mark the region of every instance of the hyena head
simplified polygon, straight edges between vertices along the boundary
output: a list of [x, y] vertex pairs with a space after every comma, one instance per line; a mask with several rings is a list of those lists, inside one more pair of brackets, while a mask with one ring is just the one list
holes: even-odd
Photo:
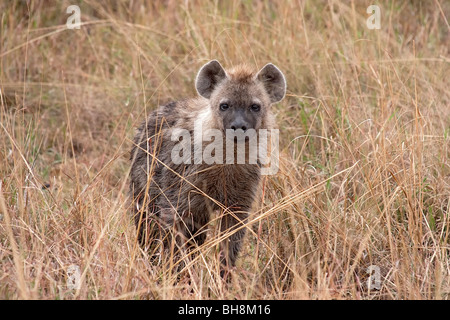
[[286, 82], [283, 73], [274, 65], [270, 63], [264, 66], [260, 71], [256, 72], [250, 67], [246, 65], [242, 65], [226, 71], [217, 60], [212, 60], [203, 66], [198, 73], [196, 80], [196, 89], [201, 96], [209, 100], [209, 107], [211, 108], [212, 115], [215, 120], [215, 127], [224, 131], [228, 129], [236, 130], [241, 129], [245, 131], [249, 129], [270, 129], [270, 105], [283, 99], [286, 92]]

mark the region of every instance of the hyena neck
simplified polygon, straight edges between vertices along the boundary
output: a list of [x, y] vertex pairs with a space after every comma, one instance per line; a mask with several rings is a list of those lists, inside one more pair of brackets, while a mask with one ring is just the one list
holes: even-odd
[[207, 106], [203, 108], [198, 112], [196, 121], [201, 124], [203, 130], [213, 129], [217, 129], [217, 124], [213, 116], [213, 114], [210, 105], [208, 104]]

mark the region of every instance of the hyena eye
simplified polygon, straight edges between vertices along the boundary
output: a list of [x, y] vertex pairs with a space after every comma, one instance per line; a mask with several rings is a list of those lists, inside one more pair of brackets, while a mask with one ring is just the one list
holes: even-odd
[[219, 105], [221, 111], [226, 111], [229, 107], [230, 106], [226, 103], [222, 103], [221, 105], [220, 103], [220, 107]]
[[261, 105], [256, 104], [252, 104], [250, 107], [251, 110], [255, 112], [259, 112], [261, 107], [259, 106]]

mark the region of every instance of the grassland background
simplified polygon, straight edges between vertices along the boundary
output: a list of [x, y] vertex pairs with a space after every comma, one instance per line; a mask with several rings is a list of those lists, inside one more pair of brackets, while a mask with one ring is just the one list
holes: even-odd
[[[449, 1], [129, 1], [33, 1], [2, 1], [0, 5], [0, 299], [10, 299], [342, 299], [446, 299], [450, 298], [449, 229], [450, 183], [450, 68]], [[230, 284], [226, 286], [218, 276], [217, 247], [213, 235], [196, 259], [179, 275], [170, 258], [154, 266], [137, 246], [134, 226], [128, 213], [128, 192], [129, 152], [134, 129], [157, 105], [195, 95], [194, 78], [199, 67], [210, 59], [219, 59], [226, 68], [244, 61], [259, 68], [271, 61], [285, 72], [289, 89], [286, 99], [273, 107], [280, 130], [281, 163], [279, 174], [265, 178], [254, 216], [249, 224], [246, 241]], [[80, 5], [82, 25], [80, 30], [68, 30], [66, 8], [72, 4]], [[373, 3], [381, 7], [381, 30], [368, 30], [366, 8]], [[369, 266], [380, 267], [381, 289], [369, 290], [366, 284]], [[80, 267], [81, 285], [76, 291], [67, 285], [69, 266]]]

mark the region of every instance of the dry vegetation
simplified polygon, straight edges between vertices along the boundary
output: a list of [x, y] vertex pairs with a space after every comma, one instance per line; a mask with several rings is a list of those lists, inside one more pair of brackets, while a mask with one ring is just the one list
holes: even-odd
[[[450, 295], [449, 233], [450, 181], [450, 34], [448, 1], [381, 1], [381, 30], [369, 30], [366, 25], [368, 1], [150, 1], [33, 1], [3, 1], [0, 5], [0, 299], [80, 299], [448, 299]], [[275, 107], [280, 130], [282, 156], [279, 174], [265, 178], [261, 198], [249, 226], [246, 241], [231, 283], [225, 286], [218, 275], [217, 243], [212, 226], [210, 241], [200, 249], [200, 253], [179, 275], [171, 257], [164, 257], [159, 265], [154, 265], [136, 244], [136, 232], [127, 207], [130, 140], [142, 118], [159, 104], [195, 95], [193, 79], [200, 65], [215, 57], [227, 67], [245, 61], [259, 67], [270, 61], [281, 67], [288, 79], [288, 97]], [[67, 6], [79, 3], [83, 25], [79, 31], [66, 29]], [[381, 290], [368, 290], [366, 283], [370, 265], [381, 267]], [[80, 267], [81, 287], [75, 291], [66, 285], [71, 264]]]

